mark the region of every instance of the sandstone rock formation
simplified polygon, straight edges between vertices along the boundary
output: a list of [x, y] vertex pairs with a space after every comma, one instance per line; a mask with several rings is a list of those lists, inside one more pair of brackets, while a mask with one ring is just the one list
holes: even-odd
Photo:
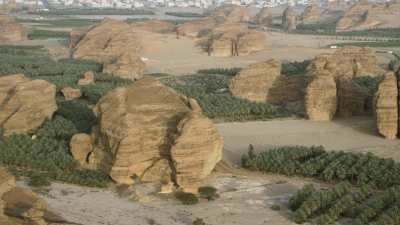
[[153, 19], [149, 20], [134, 22], [129, 25], [135, 30], [136, 29], [152, 32], [161, 33], [169, 33], [174, 31], [175, 29], [175, 25], [169, 22], [161, 20]]
[[89, 85], [94, 83], [95, 82], [94, 73], [92, 71], [88, 71], [84, 73], [83, 78], [78, 81], [78, 85], [81, 86]]
[[272, 26], [273, 22], [273, 18], [269, 8], [267, 7], [265, 7], [260, 10], [260, 12], [256, 15], [255, 20], [255, 22], [259, 25], [268, 27]]
[[[371, 96], [356, 85], [353, 80], [358, 77], [365, 76], [377, 76], [382, 74], [383, 70], [379, 68], [375, 54], [371, 49], [359, 47], [344, 47], [331, 54], [324, 54], [316, 57], [310, 64], [307, 69], [308, 76], [312, 78], [322, 76], [328, 76], [333, 78], [335, 83], [335, 87], [337, 91], [337, 107], [334, 111], [338, 116], [345, 117], [350, 117], [356, 115], [362, 115], [370, 113], [373, 104]], [[312, 112], [314, 109], [306, 109], [309, 107], [315, 107], [305, 103], [306, 111]], [[315, 118], [315, 116], [309, 115], [310, 119]], [[314, 98], [319, 98], [316, 94]], [[321, 99], [326, 97], [321, 95]], [[327, 118], [332, 118], [332, 116], [328, 116]]]
[[94, 27], [92, 26], [84, 26], [86, 27], [81, 27], [73, 29], [70, 33], [70, 41], [69, 45], [70, 49], [74, 49], [81, 40], [86, 34], [87, 33]]
[[8, 173], [3, 167], [0, 167], [0, 224], [5, 225], [72, 225], [72, 223], [68, 223], [63, 219], [55, 214], [48, 211], [46, 202], [40, 198], [33, 192], [22, 188], [16, 187], [15, 178]]
[[366, 0], [363, 0], [356, 3], [349, 9], [345, 13], [337, 23], [336, 28], [338, 30], [366, 29], [376, 28], [381, 27], [395, 27], [399, 25], [397, 19], [400, 15], [400, 3], [394, 1], [382, 4], [374, 4], [370, 3]]
[[142, 74], [144, 73], [145, 68], [145, 64], [141, 59], [139, 56], [134, 53], [128, 52], [126, 52], [121, 55], [117, 61], [104, 64], [103, 72], [124, 78], [134, 80], [142, 78]]
[[252, 64], [241, 71], [238, 75], [231, 79], [229, 86], [230, 91], [232, 95], [252, 101], [261, 102], [266, 102], [269, 96], [269, 90], [273, 88], [275, 83], [280, 76], [281, 68], [281, 63], [278, 61], [273, 59], [264, 62]]
[[20, 74], [16, 75], [12, 75], [0, 77], [0, 128], [5, 129], [5, 135], [9, 135], [13, 133], [29, 133], [33, 132], [38, 128], [39, 128], [46, 118], [51, 118], [57, 107], [55, 98], [56, 92], [56, 86], [44, 80], [31, 80]]
[[79, 99], [82, 95], [80, 89], [76, 89], [71, 87], [64, 87], [61, 91], [64, 96], [65, 100], [70, 101], [70, 100]]
[[308, 24], [314, 24], [320, 22], [321, 18], [321, 10], [316, 4], [312, 4], [305, 8], [305, 9], [303, 13], [302, 14], [301, 18], [303, 23]]
[[99, 127], [93, 129], [92, 140], [94, 149], [88, 158], [89, 163], [94, 164], [109, 173], [112, 179], [120, 184], [133, 184], [135, 177], [143, 182], [161, 182], [164, 186], [171, 182], [187, 191], [194, 191], [203, 178], [208, 175], [222, 156], [222, 139], [211, 121], [203, 116], [200, 108], [195, 100], [188, 99], [162, 84], [154, 78], [146, 77], [136, 82], [131, 86], [114, 89], [101, 98], [94, 110], [99, 119]]
[[[93, 26], [81, 39], [76, 45], [73, 51], [73, 58], [93, 60], [107, 65], [105, 71], [114, 75], [134, 80], [139, 78], [143, 75], [136, 72], [144, 71], [144, 64], [139, 56], [141, 46], [139, 38], [130, 25], [124, 22], [106, 18], [100, 24]], [[134, 72], [127, 72], [128, 70]]]
[[264, 34], [258, 31], [251, 29], [249, 29], [247, 25], [242, 23], [225, 23], [216, 27], [201, 39], [198, 41], [198, 45], [201, 46], [204, 51], [208, 53], [208, 55], [215, 56], [223, 57], [236, 56], [248, 55], [261, 50], [265, 49], [265, 38]]
[[71, 138], [70, 145], [70, 150], [73, 157], [76, 160], [82, 165], [86, 165], [88, 162], [88, 157], [89, 153], [93, 151], [92, 140], [91, 136], [87, 134], [82, 133], [80, 134], [76, 134]]
[[27, 33], [24, 27], [16, 22], [14, 18], [4, 15], [0, 15], [0, 42], [9, 42], [26, 40], [27, 38]]
[[289, 7], [285, 9], [282, 16], [282, 29], [286, 32], [292, 32], [292, 31], [296, 30], [297, 24], [297, 16], [294, 10], [290, 7]]
[[383, 70], [379, 68], [376, 56], [373, 50], [367, 47], [363, 47], [347, 46], [339, 49], [332, 54], [323, 54], [316, 57], [311, 63], [308, 68], [308, 72], [312, 75], [318, 76], [319, 71], [326, 71], [332, 74], [335, 79], [342, 77], [347, 78], [351, 78], [361, 76], [367, 76], [365, 75], [373, 76], [382, 75]]
[[305, 106], [307, 114], [310, 120], [317, 121], [331, 121], [336, 112], [337, 104], [337, 93], [336, 84], [334, 78], [327, 73], [319, 76], [314, 77], [308, 86], [306, 90], [305, 102]]
[[394, 139], [397, 137], [398, 131], [399, 114], [398, 107], [398, 98], [399, 94], [397, 84], [397, 79], [394, 73], [390, 72], [391, 73], [386, 74], [384, 80], [380, 84], [377, 92], [375, 97], [376, 107], [376, 120], [378, 131], [380, 134], [388, 139]]
[[215, 18], [209, 17], [205, 17], [207, 18], [196, 19], [198, 20], [189, 21], [177, 27], [177, 31], [178, 37], [181, 36], [197, 37], [202, 31], [212, 30], [217, 24], [217, 20]]

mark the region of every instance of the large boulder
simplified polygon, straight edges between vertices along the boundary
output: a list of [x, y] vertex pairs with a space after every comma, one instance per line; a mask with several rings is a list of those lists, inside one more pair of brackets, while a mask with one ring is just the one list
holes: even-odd
[[165, 185], [172, 182], [177, 186], [188, 191], [194, 191], [198, 185], [211, 171], [222, 156], [223, 141], [217, 130], [211, 121], [202, 115], [199, 105], [193, 99], [188, 99], [162, 84], [154, 78], [146, 77], [136, 82], [131, 86], [114, 89], [101, 98], [94, 110], [99, 119], [99, 127], [94, 129], [92, 136], [93, 140], [94, 150], [88, 158], [89, 163], [94, 164], [109, 173], [112, 179], [120, 184], [132, 184], [136, 178], [144, 182], [160, 182]]
[[397, 79], [394, 73], [391, 72], [386, 74], [384, 79], [379, 85], [379, 87], [375, 97], [376, 107], [376, 121], [379, 134], [389, 139], [396, 139], [398, 132], [398, 122], [399, 118], [398, 105], [398, 94]]
[[262, 102], [266, 102], [269, 97], [269, 92], [274, 86], [276, 82], [280, 76], [281, 68], [281, 63], [278, 61], [273, 59], [267, 61], [253, 64], [247, 67], [241, 71], [238, 75], [231, 79], [229, 85], [229, 89], [232, 95], [238, 97], [246, 99], [251, 101]]
[[379, 68], [377, 59], [375, 54], [373, 50], [367, 47], [363, 47], [347, 46], [337, 50], [332, 54], [323, 54], [318, 56], [312, 61], [307, 69], [309, 74], [314, 76], [318, 76], [322, 72], [323, 75], [326, 72], [330, 73], [335, 79], [342, 78], [350, 78], [362, 76], [375, 76], [383, 74], [383, 70]]
[[400, 3], [397, 1], [376, 4], [368, 2], [367, 0], [363, 0], [356, 3], [345, 12], [336, 25], [336, 30], [343, 30], [366, 29], [378, 28], [395, 27], [399, 25], [397, 19], [400, 15]]
[[269, 8], [270, 7], [264, 7], [258, 12], [255, 18], [255, 22], [259, 25], [268, 27], [272, 26], [273, 22], [273, 19], [272, 14]]
[[47, 210], [47, 203], [36, 194], [29, 190], [17, 187], [16, 186], [15, 178], [7, 172], [5, 168], [0, 167], [0, 224], [3, 225], [72, 225], [59, 216]]
[[302, 14], [301, 18], [303, 23], [308, 24], [312, 24], [319, 23], [321, 19], [321, 9], [316, 4], [312, 4], [308, 6], [307, 6]]
[[284, 11], [282, 17], [282, 27], [285, 32], [291, 32], [295, 30], [296, 30], [297, 24], [297, 16], [295, 12], [292, 7], [287, 7]]
[[4, 15], [0, 15], [0, 42], [9, 42], [22, 41], [27, 39], [27, 33], [24, 27], [16, 22], [14, 18]]
[[104, 68], [106, 72], [110, 73], [116, 76], [120, 76], [134, 80], [140, 78], [144, 69], [144, 64], [139, 56], [141, 47], [140, 40], [135, 32], [135, 29], [125, 22], [106, 18], [101, 23], [90, 28], [86, 34], [82, 34], [79, 42], [72, 45], [76, 47], [73, 50], [73, 57], [79, 59], [93, 60], [106, 65]]
[[51, 118], [57, 107], [55, 98], [56, 94], [56, 86], [44, 80], [31, 80], [22, 75], [18, 74], [19, 75], [12, 75], [0, 77], [0, 128], [5, 129], [5, 135], [9, 135], [13, 133], [31, 133], [41, 126], [46, 118]]
[[239, 56], [248, 55], [261, 50], [265, 49], [265, 37], [263, 33], [255, 30], [248, 28], [247, 24], [239, 23], [224, 23], [216, 27], [205, 36], [199, 40], [198, 45], [202, 47], [209, 55], [214, 56], [222, 57]]
[[314, 77], [307, 87], [306, 91], [305, 102], [305, 106], [307, 114], [310, 120], [317, 121], [330, 121], [334, 116], [336, 112], [337, 106], [337, 93], [336, 84], [334, 78], [328, 74], [323, 75]]

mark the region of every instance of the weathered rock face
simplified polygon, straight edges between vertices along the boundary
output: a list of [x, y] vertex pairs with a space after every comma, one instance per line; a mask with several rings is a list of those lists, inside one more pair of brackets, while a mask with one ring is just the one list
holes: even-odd
[[398, 132], [398, 122], [399, 118], [398, 105], [398, 94], [397, 79], [394, 73], [388, 73], [380, 84], [377, 92], [375, 97], [376, 107], [376, 120], [378, 131], [381, 135], [389, 139], [396, 139]]
[[81, 40], [93, 27], [94, 26], [88, 26], [86, 27], [81, 27], [74, 29], [70, 32], [70, 42], [69, 47], [72, 49], [74, 49]]
[[15, 178], [8, 173], [3, 167], [0, 167], [0, 224], [5, 225], [73, 225], [70, 223], [66, 222], [60, 217], [55, 214], [48, 211], [46, 202], [40, 198], [33, 192], [22, 188], [16, 187]]
[[71, 87], [66, 87], [61, 90], [61, 91], [64, 96], [65, 100], [70, 101], [70, 100], [79, 99], [81, 96], [82, 95], [80, 89], [76, 89]]
[[396, 20], [400, 14], [400, 4], [395, 1], [383, 4], [372, 4], [365, 0], [356, 3], [348, 10], [345, 13], [342, 17], [337, 23], [336, 29], [339, 30], [364, 29], [368, 29], [380, 27], [393, 27], [398, 26]]
[[302, 22], [306, 24], [311, 24], [320, 22], [321, 16], [321, 11], [319, 7], [315, 4], [312, 4], [305, 8], [305, 9], [301, 17], [302, 18]]
[[315, 76], [309, 84], [306, 90], [305, 102], [305, 106], [307, 114], [310, 120], [317, 121], [331, 121], [336, 112], [337, 104], [337, 93], [336, 84], [334, 78], [328, 74], [321, 75], [319, 76]]
[[79, 86], [83, 86], [87, 85], [94, 84], [95, 80], [94, 73], [92, 71], [89, 71], [85, 72], [82, 79], [79, 79], [78, 84]]
[[169, 33], [174, 31], [175, 29], [175, 25], [169, 22], [155, 19], [151, 19], [153, 20], [149, 20], [134, 22], [129, 25], [134, 29], [137, 29], [151, 32], [162, 33]]
[[[142, 74], [137, 73], [144, 70], [144, 64], [139, 56], [139, 54], [141, 47], [140, 41], [133, 29], [130, 25], [124, 22], [110, 19], [105, 19], [99, 24], [92, 27], [76, 45], [74, 49], [73, 58], [93, 60], [106, 64], [104, 72], [110, 72], [114, 75], [132, 79], [136, 79], [140, 78]], [[127, 72], [128, 69], [134, 72]]]
[[273, 22], [273, 18], [269, 8], [268, 7], [264, 7], [264, 8], [260, 10], [260, 11], [256, 16], [255, 18], [255, 22], [259, 25], [269, 27], [271, 26]]
[[57, 107], [55, 98], [56, 92], [56, 86], [44, 80], [31, 80], [22, 75], [11, 75], [9, 76], [0, 77], [0, 127], [5, 130], [5, 135], [9, 135], [13, 133], [30, 133], [39, 128], [46, 118], [51, 118]]
[[282, 18], [282, 27], [285, 32], [291, 32], [295, 30], [296, 30], [297, 24], [297, 16], [294, 10], [290, 7], [287, 7], [283, 13]]
[[83, 166], [87, 164], [88, 162], [88, 157], [89, 153], [93, 151], [92, 140], [91, 136], [87, 134], [81, 133], [80, 134], [76, 134], [71, 138], [70, 145], [70, 150], [73, 157], [76, 160]]
[[94, 143], [94, 149], [89, 158], [89, 162], [97, 165], [109, 173], [112, 179], [121, 184], [131, 184], [135, 181], [131, 177], [137, 177], [143, 182], [161, 182], [166, 185], [171, 182], [186, 190], [192, 191], [197, 185], [212, 169], [221, 158], [222, 152], [222, 140], [212, 122], [201, 115], [200, 107], [194, 101], [178, 94], [155, 79], [147, 77], [142, 79], [127, 87], [119, 88], [109, 92], [99, 101], [94, 110], [99, 119], [99, 128], [95, 130], [93, 135]]
[[237, 76], [231, 79], [229, 86], [230, 91], [232, 95], [252, 101], [261, 102], [266, 102], [269, 97], [269, 90], [273, 88], [275, 83], [280, 76], [281, 68], [281, 63], [276, 60], [270, 60], [265, 62], [257, 63], [251, 65], [242, 70]]
[[242, 23], [225, 23], [227, 24], [222, 24], [216, 27], [208, 34], [199, 41], [199, 45], [211, 56], [225, 57], [236, 56], [248, 55], [261, 50], [265, 49], [265, 38], [264, 34], [258, 31], [251, 29], [249, 29], [247, 25]]
[[132, 80], [136, 80], [142, 78], [145, 68], [145, 64], [141, 59], [141, 58], [134, 53], [128, 52], [124, 53], [123, 53], [117, 61], [104, 64], [103, 72], [107, 73], [124, 78]]
[[332, 74], [335, 79], [342, 78], [351, 78], [360, 76], [364, 76], [368, 75], [373, 76], [382, 75], [383, 70], [378, 67], [377, 59], [374, 53], [370, 48], [362, 47], [356, 47], [350, 46], [339, 49], [332, 54], [324, 54], [316, 57], [311, 63], [308, 68], [308, 73], [312, 75], [318, 76], [321, 71], [325, 71]]
[[14, 18], [8, 16], [2, 15], [0, 15], [0, 42], [9, 42], [26, 40], [27, 38], [27, 33], [23, 26], [17, 23]]
[[370, 105], [372, 106], [372, 99], [369, 98], [368, 94], [360, 88], [350, 79], [341, 79], [336, 81], [337, 87], [338, 102], [337, 111], [337, 115], [341, 117], [350, 117], [358, 115], [364, 115], [369, 114], [369, 110], [372, 110], [372, 107], [367, 107]]

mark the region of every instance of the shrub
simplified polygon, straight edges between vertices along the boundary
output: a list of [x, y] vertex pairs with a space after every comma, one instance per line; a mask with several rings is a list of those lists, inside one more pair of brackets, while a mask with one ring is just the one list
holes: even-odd
[[78, 132], [74, 124], [70, 121], [60, 116], [54, 116], [56, 117], [52, 120], [48, 120], [48, 119], [43, 123], [42, 127], [38, 130], [36, 134], [40, 137], [46, 137], [60, 140], [64, 140], [69, 141], [73, 135], [77, 133]]
[[306, 70], [311, 61], [310, 60], [306, 60], [301, 62], [294, 61], [296, 62], [283, 63], [281, 69], [281, 74], [288, 76], [295, 75], [302, 75], [306, 73]]
[[280, 211], [281, 209], [280, 205], [275, 204], [270, 207], [272, 209], [270, 210], [276, 211]]
[[97, 120], [93, 112], [84, 101], [79, 100], [75, 100], [73, 101], [59, 101], [58, 104], [58, 109], [56, 112], [56, 114], [72, 122], [76, 128], [76, 130], [80, 133], [89, 133], [91, 132], [91, 128], [96, 124], [96, 120]]
[[28, 39], [34, 40], [37, 39], [45, 39], [54, 38], [65, 39], [69, 39], [70, 35], [69, 32], [60, 31], [42, 30], [32, 30], [28, 35]]
[[240, 68], [211, 68], [209, 69], [202, 69], [197, 71], [198, 74], [214, 75], [218, 74], [221, 75], [234, 76], [238, 74], [242, 69]]
[[205, 186], [203, 187], [199, 187], [198, 191], [200, 195], [200, 197], [206, 199], [210, 201], [219, 198], [219, 196], [215, 187], [209, 186]]
[[51, 185], [51, 184], [47, 176], [43, 175], [39, 173], [35, 173], [30, 176], [30, 178], [29, 185], [35, 187], [40, 187], [47, 186]]
[[195, 194], [186, 192], [178, 191], [180, 192], [176, 192], [175, 195], [176, 199], [178, 199], [182, 204], [187, 205], [193, 205], [198, 203], [199, 201], [199, 200]]
[[206, 225], [206, 224], [203, 219], [199, 218], [197, 218], [193, 223], [193, 225]]

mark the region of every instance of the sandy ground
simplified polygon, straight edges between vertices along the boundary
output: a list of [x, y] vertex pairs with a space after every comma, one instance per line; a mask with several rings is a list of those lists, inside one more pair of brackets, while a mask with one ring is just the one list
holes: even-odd
[[356, 152], [372, 152], [379, 156], [390, 158], [400, 161], [400, 140], [387, 140], [381, 137], [377, 134], [373, 119], [366, 117], [354, 117], [350, 119], [337, 119], [332, 122], [315, 122], [307, 120], [279, 120], [260, 122], [230, 123], [226, 123], [216, 124], [225, 141], [224, 146], [225, 150], [224, 154], [225, 160], [237, 165], [240, 161], [241, 154], [246, 153], [249, 144], [252, 144], [256, 150], [264, 150], [273, 146], [296, 145], [311, 146], [315, 145], [317, 146], [322, 145], [328, 150], [342, 150]]
[[[290, 219], [291, 214], [287, 206], [289, 197], [297, 190], [304, 185], [307, 181], [276, 176], [251, 176], [244, 177], [221, 175], [214, 174], [213, 181], [208, 183], [218, 188], [221, 197], [214, 201], [201, 200], [200, 204], [189, 206], [183, 205], [171, 197], [161, 195], [149, 203], [140, 203], [120, 197], [114, 189], [105, 190], [92, 188], [88, 188], [65, 184], [54, 183], [46, 191], [40, 190], [40, 195], [48, 202], [49, 210], [57, 213], [68, 221], [88, 225], [148, 225], [152, 224], [163, 225], [192, 225], [195, 218], [202, 218], [209, 225], [295, 225]], [[271, 209], [271, 205], [280, 205], [281, 211], [275, 211]], [[26, 187], [21, 181], [18, 185]], [[149, 223], [152, 219], [156, 223]]]

